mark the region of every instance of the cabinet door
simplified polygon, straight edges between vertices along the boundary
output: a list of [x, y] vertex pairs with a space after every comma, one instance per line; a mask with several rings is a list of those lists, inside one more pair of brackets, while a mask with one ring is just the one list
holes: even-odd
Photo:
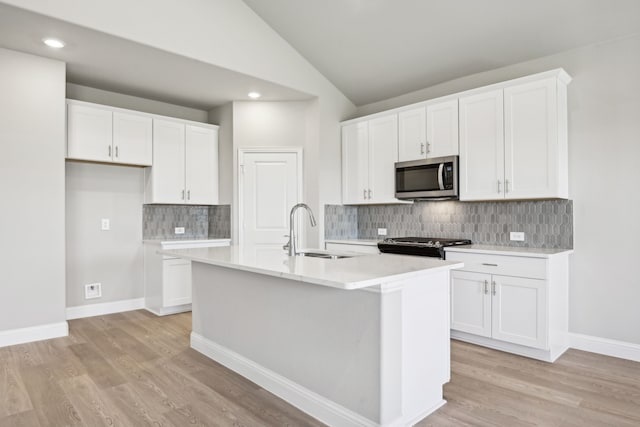
[[487, 337], [491, 337], [491, 304], [490, 285], [491, 275], [482, 273], [478, 273], [452, 270], [451, 275], [451, 329]]
[[398, 119], [396, 114], [393, 115], [369, 120], [369, 185], [367, 191], [367, 203], [380, 203], [389, 202], [395, 200], [395, 164], [398, 158]]
[[505, 120], [505, 198], [535, 198], [558, 197], [559, 175], [557, 82], [555, 78], [509, 87], [504, 90]]
[[516, 277], [494, 275], [492, 285], [495, 289], [492, 307], [493, 314], [492, 333], [493, 338], [517, 344], [543, 349], [547, 349], [546, 281], [542, 280]]
[[504, 161], [503, 94], [502, 90], [488, 92], [464, 97], [459, 99], [460, 115], [459, 119], [460, 133], [460, 200], [492, 200], [504, 198]]
[[141, 115], [113, 112], [113, 158], [114, 162], [129, 164], [149, 166], [152, 164], [152, 150], [153, 144], [152, 119]]
[[427, 145], [426, 149], [427, 157], [438, 157], [455, 155], [459, 155], [458, 108], [458, 99], [447, 101], [426, 106], [426, 113]]
[[106, 162], [112, 162], [112, 112], [106, 109], [92, 107], [83, 105], [73, 104], [67, 104], [67, 158]]
[[152, 176], [152, 203], [163, 203], [180, 204], [185, 203], [185, 125], [177, 122], [154, 119], [153, 124], [154, 142]]
[[398, 116], [398, 161], [406, 161], [424, 159], [427, 154], [427, 138], [426, 111], [424, 107], [401, 112]]
[[163, 307], [169, 307], [178, 305], [189, 304], [192, 302], [192, 294], [191, 261], [180, 259], [164, 259], [163, 264]]
[[186, 174], [186, 203], [190, 204], [205, 205], [218, 204], [218, 134], [217, 129], [202, 127], [191, 125], [186, 125], [186, 166], [185, 170]]
[[344, 204], [353, 204], [364, 203], [367, 197], [369, 161], [368, 158], [368, 122], [360, 122], [342, 126], [342, 199]]

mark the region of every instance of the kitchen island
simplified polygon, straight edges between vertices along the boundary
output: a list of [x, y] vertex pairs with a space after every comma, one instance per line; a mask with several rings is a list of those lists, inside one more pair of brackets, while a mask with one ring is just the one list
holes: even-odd
[[430, 258], [385, 254], [365, 255], [336, 259], [288, 256], [281, 250], [260, 250], [231, 246], [160, 251], [193, 261], [193, 325], [191, 347], [237, 372], [330, 426], [391, 426], [412, 425], [444, 404], [441, 387], [449, 380], [449, 270], [463, 264]]

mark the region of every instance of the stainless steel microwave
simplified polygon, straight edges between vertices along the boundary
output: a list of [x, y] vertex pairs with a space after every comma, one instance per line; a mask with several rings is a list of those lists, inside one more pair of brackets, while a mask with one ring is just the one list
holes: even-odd
[[459, 160], [458, 156], [446, 156], [448, 157], [431, 158], [412, 161], [399, 162], [395, 163], [395, 197], [399, 199], [410, 200], [433, 199], [458, 199], [458, 168]]

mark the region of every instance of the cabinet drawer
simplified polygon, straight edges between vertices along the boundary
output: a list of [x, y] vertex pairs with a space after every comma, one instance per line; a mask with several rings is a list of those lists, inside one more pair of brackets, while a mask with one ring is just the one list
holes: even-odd
[[450, 252], [446, 252], [446, 259], [449, 261], [456, 261], [463, 262], [464, 266], [460, 270], [494, 274], [541, 279], [546, 279], [546, 260], [541, 258], [531, 258], [514, 256], [494, 255], [470, 253]]

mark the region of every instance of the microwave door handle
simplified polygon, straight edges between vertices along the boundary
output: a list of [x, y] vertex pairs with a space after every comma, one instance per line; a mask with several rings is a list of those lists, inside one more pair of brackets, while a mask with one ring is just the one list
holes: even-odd
[[440, 190], [444, 190], [443, 174], [444, 168], [444, 163], [440, 163], [438, 169], [438, 180], [439, 188]]

